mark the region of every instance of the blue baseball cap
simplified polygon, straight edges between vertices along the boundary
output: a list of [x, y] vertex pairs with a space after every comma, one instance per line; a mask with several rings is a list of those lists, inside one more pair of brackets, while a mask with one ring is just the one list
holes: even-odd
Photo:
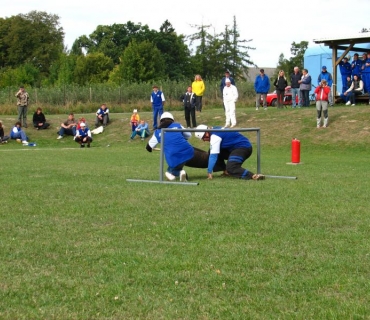
[[322, 66], [322, 69], [327, 69], [327, 67], [326, 66]]

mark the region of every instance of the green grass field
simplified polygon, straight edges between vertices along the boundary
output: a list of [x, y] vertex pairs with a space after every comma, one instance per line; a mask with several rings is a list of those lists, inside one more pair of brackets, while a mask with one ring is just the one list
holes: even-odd
[[[0, 147], [1, 162], [0, 269], [0, 319], [370, 319], [370, 282], [369, 147], [370, 139], [369, 108], [364, 106], [329, 108], [330, 126], [326, 129], [316, 129], [314, 107], [296, 110], [271, 108], [266, 112], [237, 106], [238, 127], [261, 127], [261, 144], [262, 172], [270, 175], [297, 176], [298, 180], [270, 179], [263, 181], [244, 181], [221, 177], [216, 173], [213, 180], [206, 180], [206, 169], [187, 169], [191, 182], [199, 182], [198, 186], [127, 182], [126, 179], [159, 180], [159, 152], [148, 153], [140, 138], [129, 144], [129, 114], [111, 114], [112, 122], [103, 134], [95, 136], [91, 149], [81, 149], [69, 136], [57, 141], [56, 128], [66, 115], [48, 116], [52, 128], [44, 131], [26, 129], [31, 141], [37, 142], [37, 147], [25, 147], [13, 141]], [[219, 125], [224, 123], [224, 116], [219, 108], [198, 113], [198, 124]], [[301, 140], [301, 165], [290, 165], [292, 137]], [[244, 166], [256, 172], [256, 149]], [[16, 116], [4, 116], [2, 120], [8, 132]], [[191, 137], [190, 143], [207, 150], [209, 145]], [[174, 112], [175, 118], [184, 124], [182, 112]], [[86, 115], [89, 124], [93, 124], [94, 115]], [[150, 119], [150, 114], [142, 113], [142, 118]], [[251, 142], [255, 142], [255, 134], [250, 133]]]

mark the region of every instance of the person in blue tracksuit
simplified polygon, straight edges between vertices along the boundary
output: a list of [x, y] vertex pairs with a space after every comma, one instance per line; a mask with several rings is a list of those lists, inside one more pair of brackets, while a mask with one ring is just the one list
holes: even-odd
[[[364, 86], [364, 92], [368, 92], [370, 95], [370, 51], [369, 53], [368, 51], [366, 60], [363, 61], [362, 78], [362, 79]], [[370, 103], [370, 98], [369, 100], [369, 105]]]
[[[318, 84], [319, 86], [322, 80], [326, 80], [327, 84], [327, 85], [331, 90], [333, 82], [333, 81], [331, 73], [328, 72], [326, 66], [322, 66], [322, 71], [319, 75], [318, 78]], [[332, 106], [333, 106], [333, 101], [332, 92], [330, 89], [329, 98], [329, 105]]]
[[214, 127], [209, 128], [205, 125], [200, 125], [196, 128], [204, 132], [196, 132], [195, 136], [201, 140], [210, 142], [210, 153], [207, 171], [208, 179], [213, 179], [213, 173], [216, 162], [220, 159], [227, 160], [226, 167], [226, 172], [229, 176], [241, 179], [250, 180], [250, 179], [257, 180], [262, 180], [266, 177], [261, 174], [256, 174], [242, 167], [242, 164], [252, 155], [252, 145], [248, 138], [237, 132], [226, 129], [223, 131], [212, 131], [212, 129], [221, 129], [221, 127]]
[[267, 94], [270, 89], [270, 81], [268, 76], [264, 74], [264, 69], [260, 69], [260, 73], [256, 78], [254, 83], [254, 87], [256, 94], [256, 110], [258, 110], [261, 102], [261, 98], [262, 98], [264, 110], [267, 110], [267, 100], [266, 102]]
[[342, 92], [344, 92], [349, 88], [347, 85], [347, 77], [350, 76], [351, 76], [352, 72], [351, 64], [348, 62], [348, 58], [346, 57], [344, 57], [342, 61], [339, 62], [339, 66], [342, 79]]
[[352, 76], [356, 75], [360, 76], [361, 74], [362, 61], [359, 58], [359, 54], [357, 53], [355, 53], [353, 57], [353, 60], [351, 64]]
[[153, 130], [157, 129], [158, 125], [157, 123], [158, 121], [158, 117], [160, 118], [163, 113], [163, 109], [165, 101], [164, 93], [157, 88], [159, 87], [155, 85], [151, 88], [153, 88], [153, 90], [151, 94], [151, 101], [153, 113]]

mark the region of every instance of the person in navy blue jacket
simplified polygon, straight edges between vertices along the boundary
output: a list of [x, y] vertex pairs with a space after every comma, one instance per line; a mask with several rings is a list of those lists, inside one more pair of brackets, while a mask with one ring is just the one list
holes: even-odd
[[[319, 74], [318, 79], [318, 84], [319, 86], [322, 80], [326, 80], [327, 82], [327, 86], [331, 89], [333, 83], [332, 74], [327, 71], [327, 67], [326, 66], [322, 66], [322, 72]], [[333, 106], [333, 102], [332, 91], [330, 91], [329, 96], [329, 105], [332, 106]]]
[[270, 81], [268, 76], [264, 74], [264, 69], [260, 69], [260, 73], [256, 78], [254, 83], [254, 87], [256, 92], [256, 110], [258, 110], [261, 102], [262, 97], [264, 110], [267, 110], [267, 103], [266, 98], [268, 93], [270, 89]]
[[220, 160], [220, 158], [227, 161], [225, 170], [229, 176], [241, 179], [250, 180], [250, 179], [257, 180], [262, 180], [266, 177], [261, 174], [255, 174], [249, 170], [242, 167], [242, 164], [252, 155], [252, 145], [248, 138], [238, 132], [226, 130], [218, 132], [212, 131], [212, 129], [221, 129], [221, 127], [211, 127], [209, 128], [205, 125], [200, 125], [196, 128], [205, 132], [196, 132], [195, 135], [198, 139], [205, 141], [210, 142], [210, 153], [207, 171], [208, 179], [213, 179], [213, 173], [216, 162]]
[[342, 61], [339, 64], [340, 71], [342, 79], [342, 92], [344, 92], [349, 88], [347, 85], [347, 77], [350, 76], [351, 76], [352, 72], [351, 64], [348, 62], [348, 58], [346, 57], [344, 57]]
[[165, 98], [163, 92], [159, 90], [158, 86], [154, 85], [152, 88], [153, 90], [151, 94], [151, 101], [153, 113], [153, 130], [157, 129], [158, 125], [157, 123], [158, 121], [158, 117], [160, 118], [163, 113], [163, 106], [164, 108]]
[[106, 127], [109, 122], [109, 108], [107, 108], [106, 104], [102, 104], [100, 108], [97, 110], [96, 115], [95, 127], [97, 128], [99, 125], [103, 125], [103, 127]]
[[84, 122], [81, 122], [80, 124], [80, 128], [76, 130], [76, 135], [74, 139], [77, 143], [79, 143], [81, 148], [85, 147], [85, 144], [87, 144], [87, 147], [90, 148], [90, 143], [93, 141], [90, 129], [88, 128]]
[[352, 76], [357, 75], [361, 75], [361, 72], [362, 62], [359, 58], [359, 54], [357, 53], [355, 53], [353, 57], [353, 60], [351, 64]]

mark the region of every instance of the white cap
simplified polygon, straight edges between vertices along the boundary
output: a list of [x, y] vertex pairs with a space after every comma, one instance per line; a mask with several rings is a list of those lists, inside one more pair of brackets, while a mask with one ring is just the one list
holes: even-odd
[[226, 78], [225, 83], [231, 83], [230, 79], [228, 78]]
[[83, 122], [81, 122], [80, 125], [80, 127], [85, 127], [87, 125]]
[[135, 110], [134, 108], [133, 113], [137, 113], [138, 112], [136, 108]]
[[[201, 140], [203, 137], [205, 133], [205, 131], [203, 132], [195, 132], [195, 137], [196, 137]], [[199, 125], [195, 128], [197, 129], [201, 129], [206, 130], [209, 128], [205, 125]]]
[[161, 115], [160, 120], [165, 119], [170, 119], [174, 120], [174, 118], [172, 114], [168, 112], [165, 112]]

